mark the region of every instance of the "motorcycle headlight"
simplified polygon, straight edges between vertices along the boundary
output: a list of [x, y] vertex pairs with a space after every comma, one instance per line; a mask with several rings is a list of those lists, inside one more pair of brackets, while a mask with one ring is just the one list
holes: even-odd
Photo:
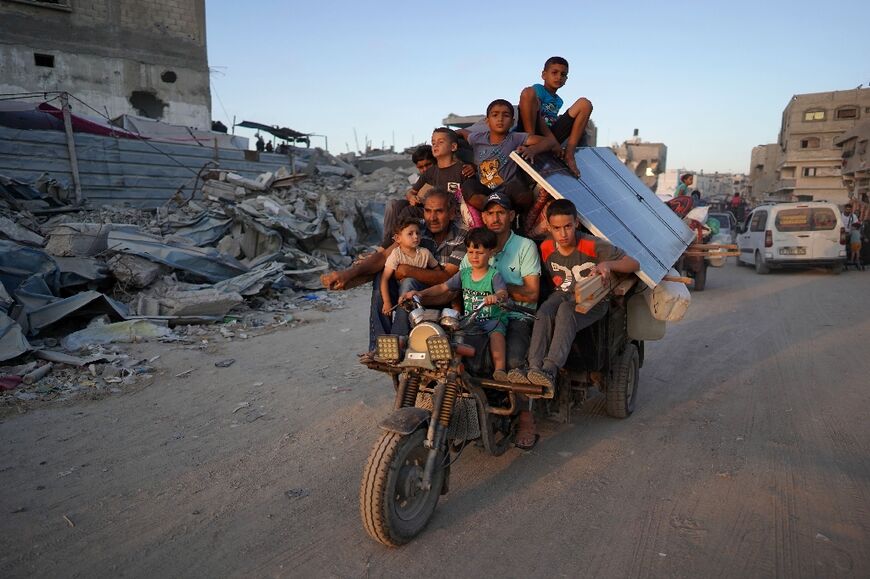
[[433, 336], [442, 336], [447, 334], [441, 327], [434, 323], [430, 322], [422, 322], [413, 328], [410, 333], [408, 340], [408, 345], [409, 349], [418, 352], [427, 352], [427, 339]]
[[427, 341], [427, 346], [430, 357], [433, 361], [447, 361], [451, 359], [452, 355], [451, 346], [448, 336], [436, 335], [428, 338]]
[[388, 362], [397, 362], [400, 358], [400, 337], [397, 335], [381, 335], [376, 337], [376, 356], [381, 359]]

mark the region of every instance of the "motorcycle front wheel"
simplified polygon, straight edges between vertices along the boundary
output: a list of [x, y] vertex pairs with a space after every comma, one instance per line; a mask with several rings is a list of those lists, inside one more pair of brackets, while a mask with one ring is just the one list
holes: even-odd
[[384, 432], [374, 446], [363, 473], [360, 494], [361, 517], [365, 528], [372, 538], [388, 546], [399, 546], [411, 540], [425, 528], [437, 504], [444, 480], [445, 472], [439, 459], [430, 490], [423, 490], [420, 484], [429, 450], [422, 445], [426, 437], [426, 429], [420, 429], [408, 435], [391, 432]]

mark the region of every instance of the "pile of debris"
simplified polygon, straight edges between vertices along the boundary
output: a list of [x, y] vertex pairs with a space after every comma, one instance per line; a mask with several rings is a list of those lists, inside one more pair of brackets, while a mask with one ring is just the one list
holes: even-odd
[[363, 241], [380, 239], [384, 202], [406, 190], [413, 168], [409, 161], [404, 168], [382, 167], [367, 175], [334, 163], [307, 174], [291, 174], [283, 169], [251, 179], [218, 169], [204, 175], [201, 189], [188, 199], [179, 194], [156, 210], [122, 207], [77, 208], [65, 205], [49, 179], [38, 188], [0, 176], [0, 366], [0, 388], [21, 400], [68, 395], [97, 386], [111, 391], [154, 375], [151, 361], [131, 359], [117, 344], [149, 340], [181, 342], [198, 347], [209, 323], [224, 341], [294, 323], [293, 311], [313, 307], [340, 307], [342, 299], [320, 292], [319, 275], [329, 268], [347, 267], [358, 253], [369, 248]]

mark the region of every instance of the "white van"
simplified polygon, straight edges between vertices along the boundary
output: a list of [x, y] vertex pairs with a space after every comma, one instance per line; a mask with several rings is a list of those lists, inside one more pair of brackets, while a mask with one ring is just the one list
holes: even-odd
[[762, 274], [768, 273], [771, 268], [829, 266], [836, 273], [840, 273], [845, 263], [847, 235], [843, 227], [839, 209], [835, 204], [826, 202], [800, 202], [796, 203], [783, 203], [759, 206], [752, 211], [740, 227], [737, 240], [739, 250], [738, 265], [754, 265], [757, 273]]

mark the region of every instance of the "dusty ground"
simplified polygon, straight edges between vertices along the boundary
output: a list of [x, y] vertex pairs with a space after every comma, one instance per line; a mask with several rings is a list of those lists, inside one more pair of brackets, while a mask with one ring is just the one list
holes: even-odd
[[[403, 549], [385, 549], [367, 537], [359, 521], [357, 494], [361, 469], [377, 433], [376, 423], [389, 410], [391, 389], [382, 376], [355, 364], [354, 353], [364, 348], [367, 319], [366, 291], [356, 289], [345, 309], [313, 318], [308, 325], [201, 353], [157, 344], [139, 346], [144, 356], [160, 353], [163, 370], [149, 387], [102, 400], [41, 408], [0, 422], [0, 577], [182, 576], [492, 576], [697, 577], [720, 576], [870, 576], [870, 318], [870, 273], [785, 272], [762, 276], [733, 264], [710, 272], [707, 291], [697, 295], [685, 321], [671, 325], [665, 340], [648, 345], [637, 412], [623, 422], [606, 417], [599, 398], [590, 401], [570, 425], [543, 424], [544, 439], [531, 454], [513, 450], [496, 459], [471, 448], [454, 468], [450, 494], [443, 499], [427, 532]], [[216, 368], [213, 362], [229, 357], [239, 360], [227, 369]]]

